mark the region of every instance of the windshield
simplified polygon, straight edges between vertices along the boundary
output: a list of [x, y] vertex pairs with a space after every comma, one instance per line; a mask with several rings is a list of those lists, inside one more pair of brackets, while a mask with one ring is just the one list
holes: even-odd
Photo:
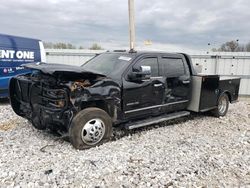
[[124, 54], [112, 53], [103, 53], [92, 59], [86, 63], [82, 65], [83, 68], [88, 71], [92, 71], [98, 73], [108, 76], [112, 74], [119, 74], [123, 69], [127, 67], [132, 58], [128, 54], [122, 55]]

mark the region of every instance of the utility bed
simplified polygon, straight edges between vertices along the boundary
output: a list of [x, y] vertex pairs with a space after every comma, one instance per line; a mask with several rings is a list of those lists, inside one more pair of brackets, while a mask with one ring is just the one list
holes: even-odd
[[211, 110], [217, 107], [218, 98], [222, 91], [228, 94], [230, 102], [232, 103], [236, 101], [238, 97], [240, 81], [240, 78], [234, 77], [235, 78], [230, 77], [226, 77], [215, 75], [193, 75], [191, 84], [192, 83], [191, 87], [192, 91], [190, 105], [189, 103], [188, 110], [196, 112], [203, 112]]

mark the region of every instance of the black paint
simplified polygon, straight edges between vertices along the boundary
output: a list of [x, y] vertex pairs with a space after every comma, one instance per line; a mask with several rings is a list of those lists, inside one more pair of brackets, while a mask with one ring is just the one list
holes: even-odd
[[[67, 132], [72, 120], [82, 109], [90, 107], [97, 107], [103, 109], [109, 114], [113, 121], [114, 125], [122, 124], [132, 121], [162, 115], [167, 113], [185, 110], [190, 102], [191, 90], [191, 76], [196, 75], [189, 56], [185, 54], [175, 54], [155, 52], [137, 52], [132, 54], [125, 52], [106, 52], [109, 53], [118, 53], [132, 59], [128, 62], [124, 62], [122, 69], [117, 72], [114, 70], [112, 74], [108, 75], [99, 74], [92, 71], [85, 71], [82, 67], [78, 67], [62, 65], [31, 64], [25, 66], [36, 71], [32, 74], [28, 74], [11, 79], [10, 84], [10, 97], [12, 107], [17, 114], [28, 119], [37, 127], [41, 129], [49, 128], [52, 129], [60, 129]], [[228, 92], [231, 101], [237, 101], [240, 79], [232, 80], [230, 85], [229, 80], [219, 81], [219, 76], [214, 75], [212, 76], [203, 76], [202, 88], [201, 89], [200, 110], [216, 106], [218, 97], [222, 92]], [[154, 76], [147, 78], [135, 80], [131, 80], [129, 76], [133, 71], [138, 70], [138, 65], [143, 65], [143, 59], [150, 58], [154, 60]], [[83, 82], [88, 79], [89, 85], [72, 89], [72, 86], [78, 81]], [[146, 61], [148, 66], [151, 62]]]

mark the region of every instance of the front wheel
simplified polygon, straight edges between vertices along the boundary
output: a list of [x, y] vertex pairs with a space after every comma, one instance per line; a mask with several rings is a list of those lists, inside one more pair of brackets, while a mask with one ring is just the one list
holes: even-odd
[[73, 120], [71, 125], [69, 129], [69, 135], [71, 143], [76, 149], [86, 149], [100, 145], [110, 140], [112, 133], [112, 121], [109, 115], [104, 111], [98, 108], [87, 108], [79, 112]]
[[218, 100], [217, 108], [212, 111], [213, 115], [216, 117], [225, 116], [227, 113], [229, 105], [229, 99], [227, 94], [223, 93], [222, 96], [221, 94]]

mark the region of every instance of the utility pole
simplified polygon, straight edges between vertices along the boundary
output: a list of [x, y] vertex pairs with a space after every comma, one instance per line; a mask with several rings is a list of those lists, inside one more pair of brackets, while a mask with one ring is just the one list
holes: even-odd
[[129, 26], [130, 42], [130, 51], [133, 52], [135, 47], [135, 29], [134, 14], [135, 10], [134, 12], [134, 0], [128, 0], [129, 16]]

